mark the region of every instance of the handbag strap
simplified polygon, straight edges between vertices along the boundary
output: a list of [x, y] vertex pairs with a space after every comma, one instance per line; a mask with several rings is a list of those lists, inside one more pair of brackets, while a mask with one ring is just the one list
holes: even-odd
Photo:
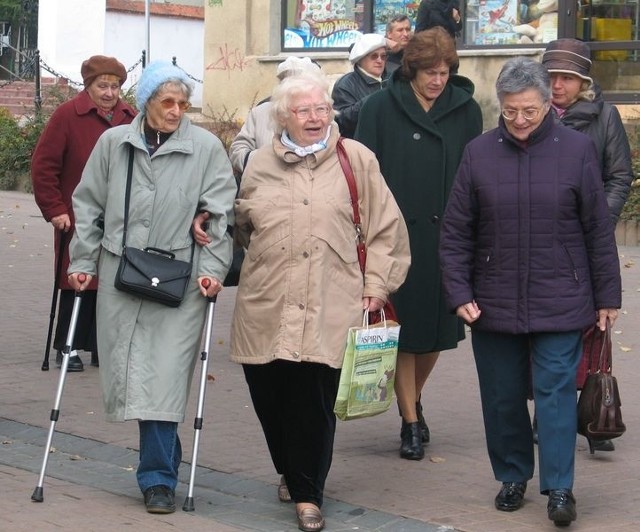
[[339, 137], [336, 147], [337, 155], [348, 185], [353, 213], [353, 222], [356, 232], [356, 243], [358, 259], [361, 271], [364, 275], [366, 263], [366, 250], [365, 241], [363, 236], [358, 203], [358, 196], [357, 187], [354, 174], [345, 149], [343, 143], [343, 137]]
[[129, 148], [129, 153], [127, 175], [125, 198], [124, 211], [124, 225], [123, 230], [122, 249], [126, 248], [126, 240], [128, 224], [129, 213], [130, 197], [132, 178], [132, 174], [134, 155], [134, 147], [130, 143]]
[[602, 344], [600, 352], [598, 366], [598, 370], [604, 373], [611, 373], [612, 369], [612, 352], [611, 356], [607, 356], [611, 342], [611, 325], [608, 318], [606, 321], [606, 327], [604, 332], [601, 331], [602, 337]]

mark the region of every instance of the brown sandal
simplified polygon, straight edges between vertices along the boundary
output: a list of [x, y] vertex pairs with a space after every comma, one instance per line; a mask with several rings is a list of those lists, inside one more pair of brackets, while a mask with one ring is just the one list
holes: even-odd
[[322, 530], [325, 525], [325, 521], [319, 509], [314, 507], [307, 507], [297, 513], [298, 529], [307, 532], [316, 532]]
[[291, 496], [288, 489], [284, 475], [282, 475], [280, 481], [278, 488], [278, 497], [281, 502], [291, 502], [292, 500]]

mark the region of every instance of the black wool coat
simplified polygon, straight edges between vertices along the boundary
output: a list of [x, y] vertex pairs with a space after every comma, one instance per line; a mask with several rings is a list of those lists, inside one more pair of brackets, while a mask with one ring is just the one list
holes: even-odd
[[396, 71], [389, 80], [387, 88], [367, 98], [361, 110], [355, 139], [361, 141], [376, 154], [383, 174], [404, 216], [409, 232], [412, 262], [406, 281], [392, 298], [401, 324], [399, 349], [410, 352], [423, 353], [454, 348], [464, 336], [463, 324], [447, 310], [441, 286], [441, 278], [438, 254], [440, 223], [459, 162], [466, 144], [483, 131], [481, 109], [473, 97], [474, 87], [471, 81], [459, 75], [451, 76], [444, 90], [428, 113], [421, 107], [409, 83]]

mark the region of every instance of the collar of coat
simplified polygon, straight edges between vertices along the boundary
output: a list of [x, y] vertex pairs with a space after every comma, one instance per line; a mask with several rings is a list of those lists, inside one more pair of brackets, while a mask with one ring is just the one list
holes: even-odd
[[401, 77], [399, 68], [387, 81], [387, 89], [397, 104], [403, 111], [407, 117], [419, 126], [428, 130], [436, 129], [433, 125], [447, 115], [468, 103], [473, 97], [475, 86], [468, 78], [458, 75], [451, 75], [442, 93], [436, 100], [428, 113], [424, 111], [413, 91], [408, 80]]
[[[79, 115], [87, 115], [91, 113], [94, 113], [102, 119], [108, 122], [107, 120], [98, 114], [98, 107], [93, 101], [85, 89], [73, 98], [75, 111]], [[118, 125], [122, 123], [125, 116], [136, 117], [136, 111], [121, 99], [120, 98], [113, 109], [113, 115], [112, 119], [109, 123], [113, 125]]]
[[[192, 133], [192, 126], [189, 118], [183, 114], [179, 127], [159, 149], [150, 157], [154, 158], [170, 152], [178, 152], [188, 154], [194, 154], [194, 141]], [[135, 147], [147, 152], [147, 149], [141, 133], [142, 122], [144, 115], [138, 114], [130, 125], [125, 126], [127, 130], [120, 140], [120, 144], [129, 143]]]
[[339, 127], [334, 121], [331, 125], [331, 131], [327, 143], [327, 148], [305, 156], [299, 156], [290, 148], [284, 145], [280, 139], [280, 135], [274, 135], [273, 146], [276, 156], [288, 164], [296, 164], [304, 161], [310, 168], [315, 168], [335, 153], [337, 141], [339, 137]]
[[529, 146], [537, 144], [546, 138], [553, 127], [555, 122], [553, 111], [550, 109], [537, 129], [532, 132], [526, 142], [522, 142], [514, 138], [508, 131], [505, 124], [504, 118], [500, 116], [498, 127], [500, 131], [499, 139], [504, 139], [516, 146], [522, 149], [525, 149]]

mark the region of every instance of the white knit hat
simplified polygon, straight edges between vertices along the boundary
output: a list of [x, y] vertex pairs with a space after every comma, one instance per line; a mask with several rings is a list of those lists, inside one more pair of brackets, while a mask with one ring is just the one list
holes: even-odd
[[320, 70], [319, 66], [308, 57], [299, 57], [291, 56], [277, 66], [277, 77], [281, 80], [290, 75], [297, 74], [303, 72], [316, 72]]
[[386, 47], [386, 40], [384, 36], [378, 34], [371, 33], [367, 34], [362, 34], [357, 38], [348, 58], [352, 64], [357, 64], [360, 60], [373, 51], [382, 47]]

